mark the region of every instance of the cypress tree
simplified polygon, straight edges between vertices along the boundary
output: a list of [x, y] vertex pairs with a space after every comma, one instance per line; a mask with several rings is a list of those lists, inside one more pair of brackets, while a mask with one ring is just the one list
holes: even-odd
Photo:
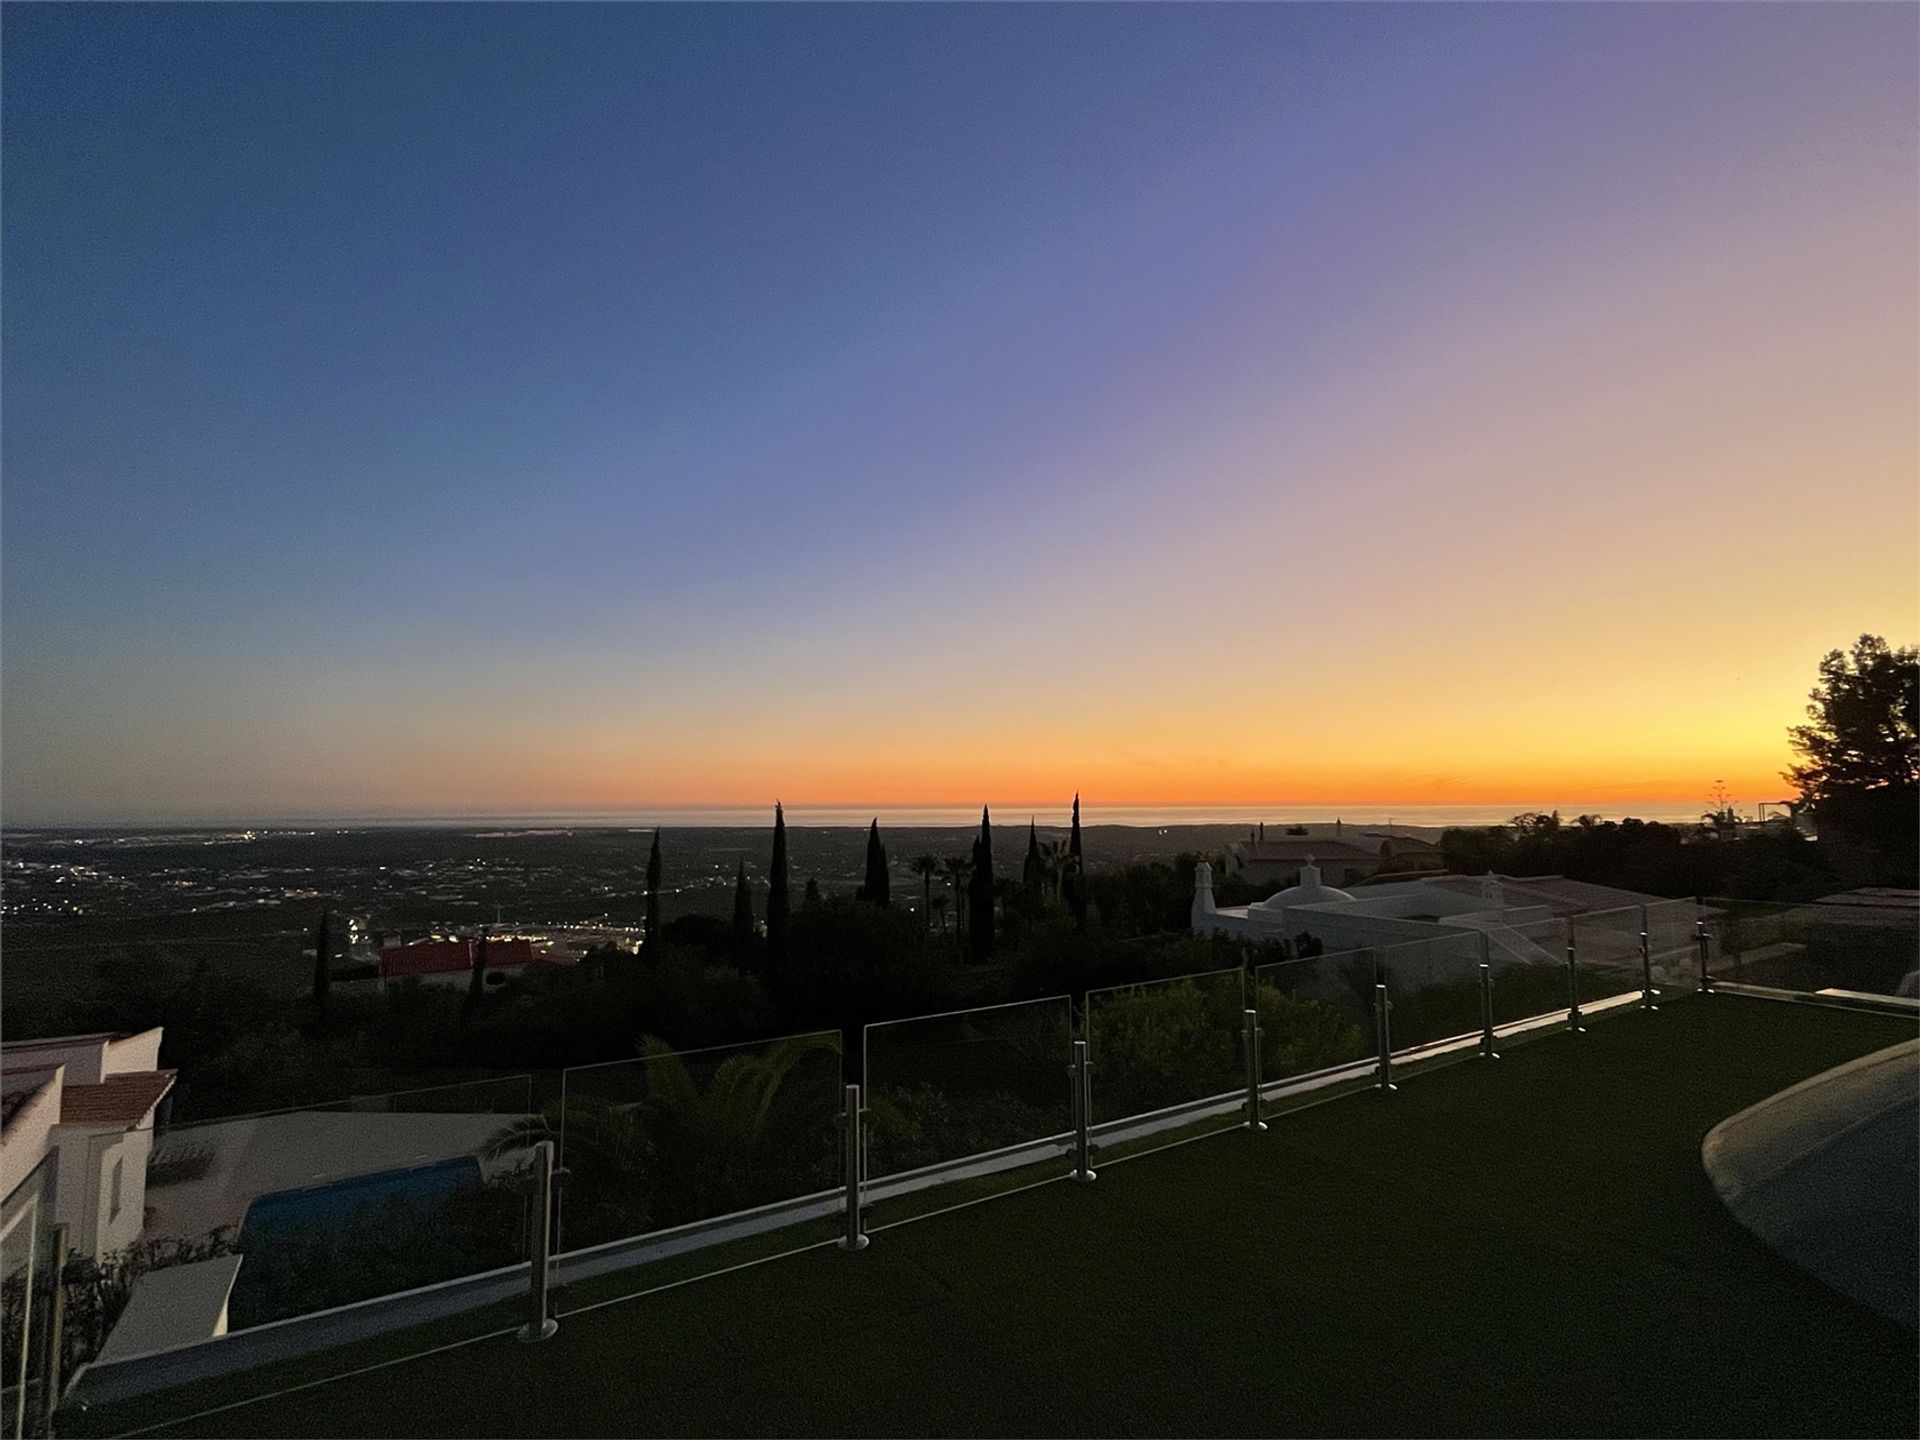
[[739, 864], [732, 920], [732, 937], [737, 950], [744, 952], [754, 935], [755, 923], [751, 889], [744, 869], [744, 859]]
[[767, 935], [770, 960], [776, 965], [785, 962], [788, 949], [790, 908], [788, 851], [782, 806], [777, 801], [770, 872], [770, 887], [766, 910]]
[[991, 959], [994, 941], [994, 881], [990, 816], [984, 806], [981, 833], [973, 844], [973, 864], [969, 884], [968, 910], [969, 938], [972, 955], [977, 962]]
[[476, 942], [466, 1005], [470, 1007], [477, 1003], [484, 992], [486, 969], [487, 971], [489, 938], [487, 929], [483, 925]]
[[1080, 796], [1076, 793], [1073, 801], [1066, 882], [1067, 898], [1074, 917], [1077, 931], [1085, 931], [1087, 912], [1087, 894], [1085, 882], [1080, 815]]
[[1023, 885], [1029, 898], [1036, 901], [1041, 897], [1045, 882], [1045, 866], [1037, 837], [1036, 821], [1030, 816], [1029, 842], [1023, 868]]
[[314, 949], [315, 957], [312, 986], [312, 1000], [321, 1011], [327, 1007], [330, 987], [330, 965], [331, 947], [330, 911], [323, 907], [314, 932]]
[[658, 954], [653, 948], [660, 933], [660, 891], [662, 874], [661, 831], [655, 828], [646, 868], [646, 885], [645, 916], [643, 926], [643, 947], [650, 957]]
[[886, 908], [890, 903], [890, 879], [885, 848], [881, 841], [876, 817], [872, 822], [867, 843], [865, 877], [861, 892], [862, 897], [874, 904]]

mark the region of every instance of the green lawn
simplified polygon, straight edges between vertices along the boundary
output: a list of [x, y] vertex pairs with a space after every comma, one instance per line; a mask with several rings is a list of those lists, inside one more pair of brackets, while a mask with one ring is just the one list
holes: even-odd
[[[1093, 1186], [1054, 1183], [880, 1232], [862, 1255], [821, 1248], [567, 1319], [554, 1341], [530, 1348], [503, 1337], [187, 1422], [180, 1433], [272, 1435], [987, 1434], [1916, 1434], [1916, 1338], [1778, 1261], [1724, 1214], [1699, 1163], [1699, 1143], [1712, 1123], [1794, 1081], [1914, 1033], [1910, 1022], [1722, 994], [1682, 1000], [1520, 1046], [1496, 1063], [1474, 1061], [1407, 1077], [1395, 1096], [1353, 1095], [1277, 1118], [1264, 1136], [1233, 1131], [1105, 1167]], [[139, 1425], [251, 1392], [246, 1378], [90, 1417], [95, 1424]], [[407, 1353], [406, 1336], [359, 1349], [358, 1361]]]

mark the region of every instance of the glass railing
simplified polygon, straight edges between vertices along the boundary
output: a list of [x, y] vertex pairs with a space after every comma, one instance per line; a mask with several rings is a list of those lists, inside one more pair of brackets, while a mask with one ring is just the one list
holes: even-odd
[[1914, 997], [1920, 990], [1920, 915], [1904, 906], [1839, 903], [1778, 903], [1712, 899], [1704, 903], [1710, 978], [1717, 983], [1732, 983], [1811, 994], [1830, 990], [1872, 995]]
[[1237, 967], [1092, 991], [1084, 997], [1083, 1022], [1091, 1069], [1091, 1120], [1096, 1124], [1135, 1117], [1240, 1090], [1246, 1081], [1243, 1037], [1246, 1002], [1245, 969]]
[[1252, 974], [1251, 995], [1262, 1033], [1262, 1083], [1288, 1080], [1375, 1057], [1373, 999], [1378, 969], [1373, 951], [1360, 949], [1258, 966]]
[[1572, 1002], [1572, 983], [1565, 957], [1569, 921], [1551, 918], [1510, 925], [1489, 932], [1489, 962], [1491, 969], [1492, 1021], [1497, 1028], [1546, 1017], [1565, 1017]]
[[0, 1357], [0, 1401], [4, 1401], [4, 1418], [0, 1420], [0, 1436], [44, 1435], [47, 1431], [48, 1400], [47, 1381], [52, 1359], [50, 1320], [56, 1281], [54, 1247], [59, 1151], [50, 1151], [8, 1191], [0, 1212], [0, 1301], [4, 1305], [3, 1353]]
[[976, 1160], [1065, 1135], [1072, 1130], [1072, 1006], [1068, 997], [1060, 996], [873, 1024], [864, 1027], [863, 1062], [868, 1180], [876, 1180], [953, 1161]]
[[1378, 951], [1379, 968], [1391, 1001], [1391, 1040], [1396, 1053], [1435, 1046], [1482, 1033], [1484, 1017], [1480, 964], [1494, 952], [1489, 938], [1476, 930], [1399, 944]]
[[[518, 1076], [355, 1098], [329, 1105], [235, 1117], [117, 1136], [87, 1165], [90, 1196], [83, 1224], [97, 1227], [81, 1240], [97, 1254], [125, 1253], [136, 1239], [143, 1264], [156, 1268], [241, 1257], [227, 1306], [227, 1322], [233, 1331], [510, 1266], [527, 1257], [530, 1076]], [[155, 1336], [178, 1344], [209, 1337], [215, 1317], [180, 1314], [172, 1336], [159, 1326]]]
[[570, 1068], [563, 1075], [560, 1098], [529, 1123], [534, 1133], [556, 1138], [559, 1173], [554, 1232], [556, 1253], [575, 1252], [819, 1193], [836, 1184], [841, 1143], [842, 1043], [839, 1031], [822, 1031], [732, 1045], [677, 1051], [650, 1039], [636, 1059]]
[[1570, 933], [1575, 959], [1575, 974], [1578, 1002], [1584, 1007], [1643, 991], [1643, 971], [1640, 947], [1642, 908], [1638, 905], [1579, 914], [1570, 918]]
[[1643, 908], [1651, 972], [1656, 991], [1688, 991], [1699, 987], [1698, 922], [1702, 913], [1698, 902], [1691, 898], [1647, 903]]

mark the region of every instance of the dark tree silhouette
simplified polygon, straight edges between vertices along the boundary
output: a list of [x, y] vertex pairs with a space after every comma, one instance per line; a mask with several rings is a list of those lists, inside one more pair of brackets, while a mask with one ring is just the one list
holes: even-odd
[[810, 877], [806, 884], [803, 894], [802, 908], [811, 909], [821, 904], [823, 899], [817, 879]]
[[1864, 634], [1849, 651], [1833, 650], [1820, 661], [1818, 682], [1809, 695], [1808, 724], [1789, 727], [1790, 744], [1803, 760], [1783, 773], [1808, 802], [1819, 802], [1850, 793], [1920, 783], [1920, 649], [1910, 646], [1894, 649], [1880, 636]]
[[776, 965], [784, 963], [788, 956], [790, 943], [790, 890], [788, 848], [782, 807], [777, 801], [766, 917], [769, 960]]
[[1036, 821], [1030, 816], [1029, 841], [1023, 867], [1022, 884], [1030, 899], [1039, 900], [1044, 892], [1046, 880], [1046, 867], [1038, 839]]
[[650, 955], [657, 955], [653, 948], [660, 934], [660, 893], [662, 874], [661, 832], [657, 827], [653, 836], [646, 869], [646, 896], [643, 929], [643, 944]]
[[973, 863], [969, 857], [955, 856], [946, 859], [943, 863], [943, 871], [954, 889], [955, 933], [964, 937], [967, 932], [967, 907]]
[[331, 932], [330, 911], [323, 907], [314, 930], [314, 946], [315, 958], [312, 985], [312, 998], [315, 1006], [323, 1010], [327, 1007], [330, 987]]
[[732, 938], [736, 951], [744, 952], [755, 934], [755, 919], [751, 890], [745, 871], [744, 860], [740, 860], [734, 900], [731, 930]]
[[488, 961], [489, 934], [486, 928], [482, 927], [475, 945], [467, 1001], [469, 1008], [477, 1003], [484, 993], [485, 979]]
[[941, 870], [941, 862], [938, 857], [927, 853], [914, 858], [909, 868], [923, 879], [923, 897], [925, 928], [930, 931], [932, 919], [932, 880]]
[[994, 943], [994, 881], [990, 817], [987, 808], [983, 807], [981, 831], [973, 846], [972, 872], [969, 882], [968, 905], [968, 934], [972, 956], [978, 963], [991, 959]]
[[884, 908], [890, 904], [890, 879], [885, 848], [881, 841], [876, 817], [871, 825], [867, 845], [864, 882], [859, 897]]
[[1064, 886], [1068, 903], [1074, 917], [1076, 931], [1084, 932], [1086, 927], [1088, 896], [1085, 873], [1080, 814], [1080, 798], [1077, 792], [1073, 801], [1067, 867], [1064, 879]]

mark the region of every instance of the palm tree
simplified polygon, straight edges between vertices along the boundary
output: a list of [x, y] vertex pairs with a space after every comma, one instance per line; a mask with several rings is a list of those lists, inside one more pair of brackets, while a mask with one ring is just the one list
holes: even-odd
[[570, 1177], [603, 1180], [639, 1177], [647, 1168], [651, 1153], [634, 1105], [619, 1105], [601, 1097], [577, 1093], [544, 1106], [539, 1112], [515, 1119], [487, 1140], [482, 1153], [487, 1160], [498, 1160], [530, 1149], [544, 1139], [565, 1147], [563, 1159]]
[[1046, 843], [1042, 848], [1042, 862], [1049, 898], [1060, 899], [1063, 879], [1068, 870], [1070, 859], [1068, 843], [1062, 839]]
[[555, 1247], [569, 1236], [576, 1245], [600, 1243], [643, 1232], [650, 1226], [649, 1201], [654, 1162], [653, 1148], [633, 1104], [617, 1104], [603, 1097], [576, 1093], [545, 1105], [539, 1112], [516, 1119], [489, 1138], [481, 1152], [488, 1161], [520, 1156], [544, 1139], [554, 1141], [562, 1199], [555, 1220]]
[[735, 1195], [750, 1179], [754, 1152], [769, 1136], [769, 1120], [782, 1089], [803, 1060], [820, 1052], [838, 1053], [838, 1036], [828, 1034], [784, 1038], [756, 1051], [730, 1055], [701, 1087], [680, 1054], [655, 1037], [642, 1038], [639, 1060], [614, 1071], [614, 1082], [641, 1092], [640, 1099], [618, 1100], [577, 1092], [503, 1128], [488, 1140], [483, 1153], [491, 1160], [513, 1155], [546, 1138], [561, 1144], [567, 1211], [578, 1218], [568, 1228], [574, 1244], [591, 1244], [639, 1233], [651, 1223], [675, 1223], [700, 1207], [703, 1186], [732, 1171], [732, 1187], [720, 1178], [721, 1193]]
[[933, 877], [940, 872], [942, 867], [939, 858], [930, 854], [923, 854], [913, 859], [910, 863], [909, 869], [923, 879], [924, 913], [926, 928], [931, 931], [932, 905], [932, 897], [931, 886]]
[[943, 867], [946, 876], [954, 891], [955, 928], [958, 935], [965, 935], [967, 927], [967, 911], [966, 907], [967, 885], [973, 869], [971, 858], [953, 855], [945, 859]]
[[655, 1037], [645, 1037], [640, 1047], [647, 1074], [647, 1110], [669, 1110], [718, 1153], [731, 1156], [751, 1150], [763, 1137], [767, 1121], [781, 1088], [797, 1066], [810, 1055], [826, 1052], [838, 1054], [838, 1036], [821, 1034], [780, 1039], [759, 1052], [730, 1055], [715, 1071], [702, 1091], [680, 1054]]

